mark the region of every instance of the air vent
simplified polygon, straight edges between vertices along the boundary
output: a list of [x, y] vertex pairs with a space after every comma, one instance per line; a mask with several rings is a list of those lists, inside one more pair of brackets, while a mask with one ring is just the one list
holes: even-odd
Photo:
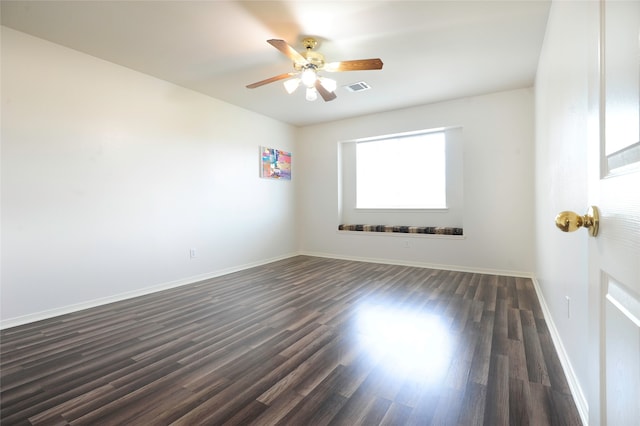
[[349, 91], [352, 92], [358, 92], [370, 89], [371, 88], [367, 83], [363, 82], [358, 82], [343, 87]]

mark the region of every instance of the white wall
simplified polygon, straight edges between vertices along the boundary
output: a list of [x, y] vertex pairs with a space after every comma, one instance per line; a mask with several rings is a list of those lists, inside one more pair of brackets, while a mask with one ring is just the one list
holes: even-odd
[[[350, 258], [378, 260], [409, 264], [434, 265], [464, 270], [475, 270], [531, 275], [534, 266], [533, 249], [533, 90], [522, 89], [423, 106], [302, 128], [299, 133], [298, 163], [305, 172], [301, 177], [298, 210], [301, 251], [305, 253]], [[465, 239], [374, 233], [349, 233], [336, 231], [340, 222], [339, 199], [338, 145], [340, 141], [433, 128], [462, 126], [464, 151], [463, 190], [464, 195], [463, 222]], [[392, 223], [388, 225], [431, 225], [424, 223]]]
[[[168, 83], [7, 28], [2, 28], [2, 256], [1, 317], [3, 327], [127, 295], [177, 284], [296, 253], [294, 183], [259, 179], [259, 143], [294, 152], [295, 128]], [[197, 258], [189, 259], [189, 248], [197, 249]]]
[[[552, 2], [552, 5], [537, 74], [535, 98], [536, 136], [535, 172], [536, 180], [535, 202], [536, 208], [536, 276], [554, 324], [557, 329], [579, 387], [573, 392], [583, 413], [587, 406], [582, 393], [588, 384], [588, 361], [585, 350], [588, 342], [588, 303], [587, 232], [562, 233], [554, 226], [554, 218], [560, 211], [569, 210], [584, 214], [588, 206], [587, 169], [588, 162], [587, 153], [589, 106], [589, 66], [597, 57], [597, 46], [590, 44], [589, 26], [597, 28], [598, 24], [589, 13], [590, 1]], [[568, 314], [566, 297], [570, 297], [570, 315]]]

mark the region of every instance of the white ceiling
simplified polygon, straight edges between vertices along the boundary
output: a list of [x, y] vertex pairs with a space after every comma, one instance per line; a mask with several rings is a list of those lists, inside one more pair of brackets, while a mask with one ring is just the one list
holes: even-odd
[[[294, 125], [306, 125], [491, 92], [532, 86], [543, 39], [550, 0], [396, 1], [19, 1], [1, 0], [1, 24], [168, 81]], [[337, 100], [306, 102], [303, 89], [287, 95], [280, 81], [254, 89], [246, 89], [247, 84], [293, 70], [291, 61], [265, 41], [272, 38], [283, 39], [302, 52], [301, 39], [312, 35], [321, 41], [317, 49], [329, 62], [380, 57], [385, 64], [382, 70], [332, 73], [328, 76], [338, 81]], [[373, 89], [352, 94], [341, 86], [365, 80]]]

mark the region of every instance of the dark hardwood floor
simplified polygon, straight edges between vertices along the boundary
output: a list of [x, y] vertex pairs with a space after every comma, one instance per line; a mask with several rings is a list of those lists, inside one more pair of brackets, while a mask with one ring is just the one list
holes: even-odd
[[300, 256], [191, 285], [1, 331], [1, 424], [6, 425], [110, 424], [117, 425], [216, 425], [220, 424], [257, 425], [403, 425], [408, 424], [513, 425], [577, 425], [581, 424], [530, 279], [455, 272]]

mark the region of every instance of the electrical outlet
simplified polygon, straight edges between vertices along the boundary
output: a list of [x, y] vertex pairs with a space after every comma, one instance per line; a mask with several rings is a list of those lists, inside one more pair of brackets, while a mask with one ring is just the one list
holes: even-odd
[[195, 248], [191, 248], [189, 251], [190, 258], [192, 258], [192, 259], [197, 257], [197, 253]]
[[567, 309], [567, 318], [570, 319], [570, 298], [569, 296], [565, 296]]
[[406, 240], [405, 239], [403, 246], [405, 248], [410, 248], [410, 242]]

